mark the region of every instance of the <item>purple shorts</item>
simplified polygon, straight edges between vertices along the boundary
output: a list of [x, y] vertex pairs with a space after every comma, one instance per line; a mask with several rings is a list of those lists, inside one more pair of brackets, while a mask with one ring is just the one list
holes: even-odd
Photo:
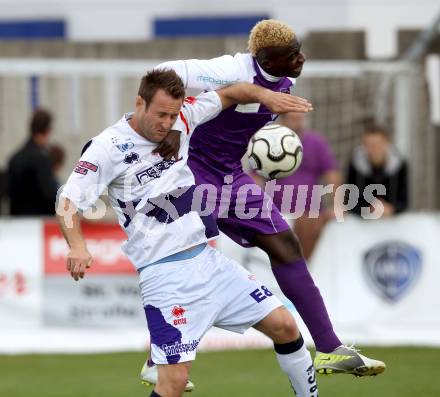
[[255, 236], [260, 234], [267, 235], [279, 233], [290, 229], [289, 225], [272, 201], [254, 181], [251, 177], [242, 170], [235, 170], [228, 174], [217, 170], [200, 159], [190, 156], [188, 163], [195, 177], [196, 185], [206, 185], [206, 194], [209, 198], [213, 197], [215, 199], [208, 199], [206, 204], [213, 208], [213, 214], [220, 230], [241, 246], [248, 247], [255, 246]]

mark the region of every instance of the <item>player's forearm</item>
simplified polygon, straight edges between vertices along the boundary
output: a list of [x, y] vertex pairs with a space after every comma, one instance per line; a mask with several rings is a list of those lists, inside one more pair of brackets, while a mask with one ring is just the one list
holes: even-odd
[[83, 248], [86, 246], [85, 241], [82, 234], [80, 223], [80, 217], [76, 208], [71, 201], [67, 198], [61, 197], [57, 209], [57, 213], [56, 217], [62, 232], [70, 248]]
[[223, 108], [226, 108], [234, 104], [265, 103], [268, 95], [272, 94], [270, 90], [263, 88], [254, 84], [248, 83], [243, 82], [232, 85], [217, 91], [220, 97], [222, 102]]

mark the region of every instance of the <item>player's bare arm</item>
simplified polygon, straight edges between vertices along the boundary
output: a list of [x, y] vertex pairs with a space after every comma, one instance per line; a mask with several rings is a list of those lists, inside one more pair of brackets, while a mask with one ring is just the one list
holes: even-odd
[[246, 83], [238, 83], [219, 90], [217, 92], [220, 97], [224, 109], [234, 104], [260, 103], [266, 106], [272, 113], [281, 114], [291, 112], [298, 112], [307, 113], [313, 109], [312, 105], [306, 99], [279, 92], [274, 92], [268, 89], [250, 83]]
[[61, 197], [58, 205], [57, 218], [59, 224], [70, 249], [67, 257], [66, 266], [72, 277], [77, 281], [84, 277], [86, 269], [90, 268], [93, 259], [87, 248], [86, 243], [82, 234], [80, 223], [80, 217], [73, 203], [67, 198]]
[[[272, 112], [276, 114], [281, 114], [292, 112], [306, 113], [312, 111], [313, 107], [309, 101], [303, 98], [269, 90], [253, 84], [244, 82], [232, 85], [216, 91], [222, 102], [223, 109], [236, 104], [260, 103], [266, 106]], [[159, 154], [166, 159], [177, 158], [180, 145], [180, 132], [176, 131], [170, 131], [163, 141], [159, 145], [154, 152]]]
[[265, 90], [264, 94], [264, 99], [260, 99], [260, 103], [264, 104], [272, 113], [278, 114], [282, 114], [291, 112], [298, 113], [307, 113], [313, 110], [313, 106], [308, 100], [301, 97], [289, 95], [284, 93], [276, 92], [266, 89]]

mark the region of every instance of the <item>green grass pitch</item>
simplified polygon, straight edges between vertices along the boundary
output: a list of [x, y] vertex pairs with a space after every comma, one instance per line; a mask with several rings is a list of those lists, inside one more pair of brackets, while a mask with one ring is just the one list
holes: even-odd
[[[123, 353], [119, 354], [79, 355], [36, 355], [0, 356], [0, 397], [84, 397], [149, 396], [149, 389], [139, 383], [137, 376], [146, 354], [136, 353]], [[440, 358], [440, 349], [428, 348], [373, 348], [369, 347], [362, 350], [364, 354], [384, 360], [389, 368], [380, 376], [369, 378], [355, 378], [347, 375], [319, 376], [320, 397], [440, 397], [440, 378], [436, 365]], [[281, 371], [271, 350], [254, 350], [250, 351], [238, 351], [199, 353], [193, 367], [191, 378], [196, 385], [196, 391], [185, 396], [192, 397], [274, 397], [293, 396], [287, 380]]]

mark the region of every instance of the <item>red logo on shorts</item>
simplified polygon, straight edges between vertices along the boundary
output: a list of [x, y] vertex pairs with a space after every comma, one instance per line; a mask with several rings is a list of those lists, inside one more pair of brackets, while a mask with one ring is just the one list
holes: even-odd
[[171, 313], [176, 319], [173, 320], [173, 324], [175, 325], [179, 325], [186, 324], [187, 322], [186, 317], [185, 319], [184, 314], [186, 311], [183, 307], [179, 305], [180, 306], [174, 306], [171, 312]]

